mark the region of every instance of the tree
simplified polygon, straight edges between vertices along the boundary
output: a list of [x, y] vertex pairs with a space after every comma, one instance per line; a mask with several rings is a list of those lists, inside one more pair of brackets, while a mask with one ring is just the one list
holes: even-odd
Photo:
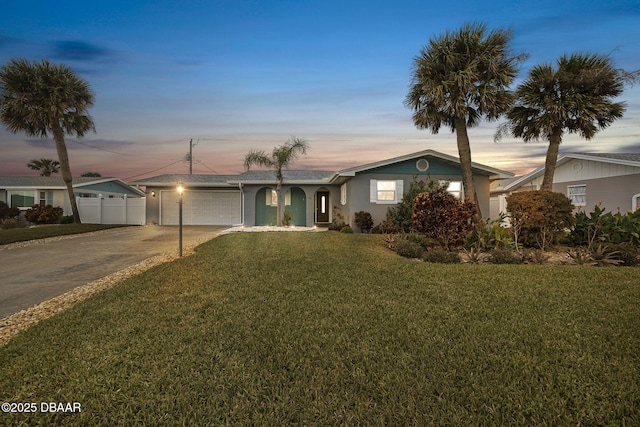
[[506, 132], [527, 142], [543, 139], [549, 142], [545, 164], [545, 171], [541, 190], [551, 191], [559, 149], [564, 133], [576, 133], [587, 140], [591, 139], [598, 131], [607, 127], [615, 120], [622, 117], [626, 107], [624, 102], [613, 102], [613, 99], [622, 93], [625, 83], [635, 81], [638, 77], [638, 72], [630, 73], [615, 68], [610, 57], [596, 54], [580, 53], [568, 56], [564, 55], [557, 60], [556, 66], [549, 64], [541, 64], [532, 68], [526, 80], [517, 87], [515, 94], [516, 98], [514, 106], [507, 115], [508, 122], [500, 126], [495, 136], [498, 141]]
[[75, 223], [81, 223], [73, 190], [72, 176], [64, 137], [69, 134], [81, 137], [91, 130], [95, 131], [93, 120], [86, 110], [93, 105], [94, 96], [90, 86], [69, 67], [62, 64], [55, 64], [46, 59], [31, 62], [25, 59], [12, 59], [0, 69], [0, 119], [12, 133], [24, 132], [28, 135], [45, 138], [51, 133], [55, 142], [62, 176], [67, 188]]
[[82, 174], [81, 177], [101, 177], [102, 175], [100, 173], [94, 172], [86, 172]]
[[281, 190], [283, 179], [282, 169], [301, 154], [306, 154], [308, 147], [307, 141], [296, 137], [292, 137], [284, 144], [274, 148], [270, 155], [261, 150], [252, 150], [246, 155], [244, 165], [248, 171], [252, 165], [262, 166], [275, 169], [276, 179], [277, 211], [277, 226], [282, 226], [284, 211], [284, 198]]
[[[475, 188], [472, 176], [471, 153], [467, 128], [477, 126], [483, 117], [489, 120], [495, 120], [508, 111], [512, 104], [513, 97], [508, 88], [517, 74], [516, 65], [525, 59], [526, 55], [512, 55], [508, 46], [513, 36], [511, 30], [500, 29], [489, 32], [483, 23], [466, 24], [456, 32], [449, 32], [430, 39], [429, 44], [422, 49], [419, 56], [415, 57], [410, 90], [405, 99], [405, 105], [413, 110], [413, 121], [417, 128], [429, 129], [435, 134], [439, 132], [441, 125], [447, 125], [456, 136], [461, 168], [465, 200], [477, 204]], [[478, 219], [482, 216], [478, 210]]]
[[40, 171], [41, 176], [51, 176], [51, 174], [59, 173], [60, 169], [60, 164], [58, 161], [50, 159], [43, 159], [37, 160], [35, 159], [30, 161], [27, 165], [29, 169]]

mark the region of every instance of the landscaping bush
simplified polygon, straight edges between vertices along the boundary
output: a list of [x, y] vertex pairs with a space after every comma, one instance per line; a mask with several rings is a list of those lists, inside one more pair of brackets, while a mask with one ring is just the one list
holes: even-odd
[[418, 244], [423, 247], [424, 250], [429, 250], [435, 246], [437, 246], [437, 242], [433, 239], [429, 238], [424, 235], [417, 233], [408, 233], [404, 235], [404, 238], [408, 240]]
[[395, 250], [398, 255], [408, 258], [421, 258], [423, 254], [424, 250], [420, 244], [410, 241], [406, 239], [401, 239], [395, 243]]
[[74, 223], [74, 219], [73, 215], [65, 215], [67, 216], [63, 216], [60, 220], [60, 224], [72, 224]]
[[626, 242], [625, 243], [615, 244], [611, 244], [607, 246], [607, 251], [612, 254], [612, 257], [620, 261], [622, 266], [636, 266], [640, 265], [640, 248], [630, 243]]
[[35, 205], [31, 208], [25, 212], [25, 219], [31, 223], [40, 224], [54, 224], [58, 222], [62, 216], [63, 212], [63, 209], [59, 207], [53, 207], [50, 205]]
[[10, 219], [3, 220], [0, 226], [1, 229], [14, 229], [19, 227], [20, 225], [18, 221], [18, 220], [12, 218]]
[[367, 212], [363, 211], [355, 212], [355, 223], [360, 229], [364, 233], [369, 233], [373, 227], [373, 220], [371, 214]]
[[523, 256], [517, 252], [506, 248], [495, 248], [489, 252], [489, 256], [487, 261], [494, 264], [523, 264], [524, 260]]
[[513, 232], [511, 228], [502, 225], [507, 215], [501, 213], [498, 219], [493, 220], [489, 219], [478, 222], [474, 228], [467, 237], [466, 246], [482, 250], [489, 250], [495, 248], [513, 247]]
[[376, 234], [392, 234], [399, 233], [402, 231], [395, 225], [394, 225], [393, 221], [387, 218], [379, 224], [372, 228], [371, 233]]
[[401, 202], [395, 207], [389, 207], [387, 214], [388, 227], [392, 227], [396, 232], [402, 231], [406, 233], [410, 232], [412, 228], [412, 215], [414, 207], [414, 200], [419, 194], [432, 191], [440, 186], [429, 178], [427, 181], [417, 181], [416, 177], [414, 176], [408, 192], [404, 194]]
[[412, 224], [414, 230], [434, 239], [441, 245], [448, 249], [463, 244], [468, 234], [474, 229], [473, 217], [477, 212], [475, 204], [461, 201], [448, 192], [443, 188], [438, 188], [430, 192], [419, 194], [414, 201], [414, 208], [412, 216]]
[[452, 264], [461, 263], [461, 258], [457, 252], [452, 252], [441, 249], [433, 249], [425, 252], [422, 258], [425, 262], [438, 263]]
[[343, 227], [347, 225], [345, 221], [340, 209], [338, 206], [333, 206], [333, 217], [332, 222], [327, 229], [335, 231], [340, 231]]
[[0, 202], [0, 222], [10, 219], [15, 219], [19, 216], [20, 212], [18, 208], [16, 207], [9, 207], [5, 202], [1, 201]]
[[344, 226], [340, 229], [341, 234], [342, 233], [346, 233], [348, 234], [353, 233], [353, 232], [352, 228], [348, 225]]
[[596, 205], [591, 213], [581, 212], [576, 213], [575, 218], [575, 223], [568, 237], [569, 244], [578, 245], [586, 245], [591, 249], [598, 243], [608, 243], [617, 244], [626, 242], [636, 246], [640, 246], [640, 210], [630, 211], [625, 214], [618, 213], [606, 212], [600, 205]]
[[573, 206], [570, 200], [564, 194], [543, 190], [513, 193], [507, 197], [507, 207], [514, 235], [516, 246], [521, 243], [529, 247], [536, 247], [543, 250], [549, 246], [556, 243], [574, 223]]

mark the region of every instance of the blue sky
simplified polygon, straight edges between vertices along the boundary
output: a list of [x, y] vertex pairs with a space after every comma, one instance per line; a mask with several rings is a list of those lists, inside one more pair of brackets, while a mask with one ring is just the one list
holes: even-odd
[[[294, 135], [309, 140], [311, 150], [291, 167], [335, 170], [427, 149], [457, 155], [455, 135], [444, 129], [437, 135], [413, 127], [410, 110], [402, 105], [411, 80], [412, 60], [431, 37], [473, 21], [485, 22], [490, 28], [509, 27], [514, 29], [513, 52], [531, 55], [521, 68], [519, 79], [535, 64], [553, 61], [564, 53], [585, 52], [611, 54], [617, 66], [630, 70], [640, 70], [640, 0], [464, 1], [292, 1], [194, 0], [172, 1], [37, 1], [23, 0], [4, 5], [0, 20], [0, 64], [12, 57], [45, 58], [70, 65], [92, 86], [97, 98], [91, 112], [98, 131], [81, 139], [67, 138], [73, 175], [91, 171], [127, 179], [170, 173], [188, 173], [188, 165], [183, 159], [194, 139], [194, 173], [241, 173], [244, 155], [251, 149], [270, 150]], [[469, 131], [473, 161], [519, 173], [526, 172], [542, 164], [547, 144], [508, 139], [494, 143], [495, 123], [485, 123]], [[627, 103], [626, 115], [590, 141], [567, 135], [561, 151], [640, 152], [640, 87], [627, 88], [621, 99]], [[10, 133], [0, 128], [0, 175], [34, 175], [25, 165], [33, 158], [57, 158], [53, 142]]]

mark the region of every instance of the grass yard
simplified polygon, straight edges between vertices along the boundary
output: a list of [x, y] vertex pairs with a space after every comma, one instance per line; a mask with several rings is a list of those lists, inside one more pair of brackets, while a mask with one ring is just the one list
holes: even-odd
[[0, 229], [0, 245], [58, 236], [84, 233], [113, 228], [127, 226], [125, 225], [86, 224], [60, 224], [58, 225], [45, 225], [36, 227], [8, 229], [4, 230]]
[[470, 425], [640, 425], [640, 281], [637, 268], [517, 265], [438, 265], [407, 260], [384, 248], [378, 236], [326, 233], [240, 233], [221, 236], [200, 247], [195, 255], [154, 268], [21, 333], [0, 350], [0, 402], [80, 402], [82, 413], [0, 414], [0, 424], [129, 425], [440, 425], [447, 426]]

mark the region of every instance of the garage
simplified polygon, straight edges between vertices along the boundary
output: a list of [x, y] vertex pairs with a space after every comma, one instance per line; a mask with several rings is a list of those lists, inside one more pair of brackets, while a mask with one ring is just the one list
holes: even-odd
[[[208, 190], [190, 190], [183, 193], [183, 225], [233, 225], [242, 223], [242, 197], [240, 191]], [[179, 196], [176, 191], [161, 191], [160, 196], [161, 214], [160, 221], [161, 225], [178, 225], [179, 208], [178, 204]]]

